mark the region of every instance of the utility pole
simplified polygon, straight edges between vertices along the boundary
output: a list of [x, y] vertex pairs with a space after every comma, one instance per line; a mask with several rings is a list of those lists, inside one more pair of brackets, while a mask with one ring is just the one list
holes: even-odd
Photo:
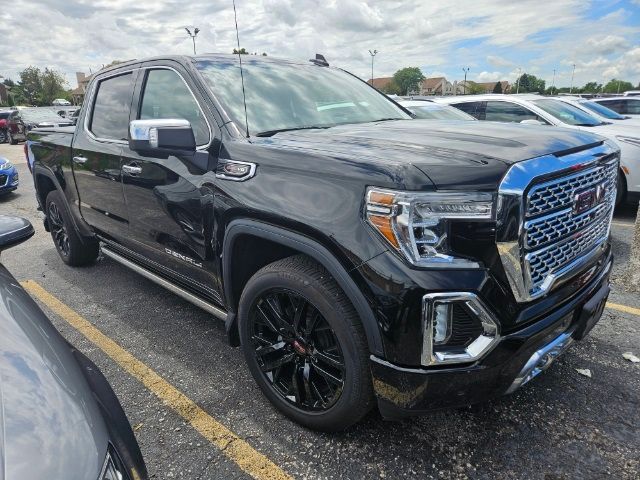
[[466, 95], [466, 90], [467, 74], [470, 69], [470, 67], [463, 67], [462, 69], [464, 72], [464, 78], [463, 91], [463, 95]]
[[193, 47], [194, 55], [196, 55], [196, 38], [200, 30], [197, 26], [194, 28], [193, 32], [187, 27], [185, 27], [185, 29], [188, 34], [192, 39], [193, 43]]
[[552, 90], [552, 94], [554, 93], [555, 89], [555, 83], [556, 69], [554, 69], [553, 72]]
[[521, 75], [522, 68], [520, 66], [518, 69], [517, 90], [516, 93], [517, 95], [519, 92], [519, 87], [520, 83]]
[[378, 52], [375, 48], [372, 52], [372, 50], [369, 50], [369, 51], [371, 58], [371, 86], [375, 85], [374, 84], [374, 58]]
[[618, 96], [620, 93], [621, 81], [619, 78], [618, 83], [617, 92]]
[[576, 66], [574, 62], [573, 67], [571, 81], [570, 91], [570, 95], [572, 93], [574, 80], [575, 68]]

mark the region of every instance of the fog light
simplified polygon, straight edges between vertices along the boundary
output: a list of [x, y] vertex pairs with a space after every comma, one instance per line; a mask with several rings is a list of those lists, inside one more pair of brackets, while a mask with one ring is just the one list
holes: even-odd
[[451, 334], [451, 323], [452, 325], [451, 316], [451, 304], [440, 303], [436, 305], [435, 310], [433, 341], [435, 345], [446, 343]]
[[421, 361], [424, 366], [474, 362], [485, 356], [499, 341], [499, 327], [489, 310], [475, 294], [468, 292], [427, 293], [423, 298], [423, 341]]

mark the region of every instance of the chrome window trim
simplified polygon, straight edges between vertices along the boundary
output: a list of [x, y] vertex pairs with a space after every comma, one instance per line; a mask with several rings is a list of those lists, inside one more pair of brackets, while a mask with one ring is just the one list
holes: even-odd
[[[196, 146], [196, 150], [205, 150], [209, 148], [214, 139], [214, 133], [210, 123], [200, 102], [195, 94], [180, 72], [172, 67], [164, 65], [159, 65], [155, 66], [144, 66], [139, 69], [143, 71], [150, 70], [170, 70], [176, 73], [180, 78], [188, 90], [198, 106], [207, 126], [209, 133], [209, 139], [207, 143]], [[141, 89], [140, 94], [140, 101], [144, 100], [144, 89]], [[136, 110], [136, 117], [138, 116], [138, 112]], [[140, 120], [137, 117], [136, 120]]]
[[[494, 316], [477, 295], [470, 292], [444, 292], [440, 293], [432, 293], [424, 295], [422, 299], [422, 321], [423, 341], [421, 357], [421, 363], [425, 366], [475, 362], [486, 356], [500, 340], [500, 330], [499, 325], [493, 318]], [[445, 351], [435, 352], [433, 346], [434, 307], [436, 303], [464, 303], [481, 323], [483, 327], [483, 333], [467, 346], [463, 353], [449, 353]]]
[[[120, 70], [97, 78], [92, 82], [91, 89], [89, 93], [89, 101], [87, 104], [86, 111], [84, 116], [83, 127], [84, 133], [92, 140], [103, 143], [121, 144], [128, 145], [128, 141], [124, 140], [109, 138], [99, 137], [94, 134], [91, 131], [89, 127], [89, 118], [93, 116], [93, 109], [98, 91], [96, 87], [101, 82], [108, 79], [127, 74], [132, 74], [140, 68], [134, 68], [127, 70]], [[135, 82], [133, 85], [132, 96], [135, 91]]]
[[520, 162], [511, 166], [499, 186], [496, 216], [496, 239], [498, 252], [513, 294], [517, 302], [527, 302], [543, 296], [583, 268], [606, 247], [606, 242], [609, 236], [613, 210], [609, 214], [608, 227], [605, 235], [597, 241], [589, 251], [548, 277], [540, 288], [533, 295], [530, 291], [531, 279], [525, 265], [524, 235], [527, 218], [525, 211], [527, 201], [525, 194], [535, 182], [543, 182], [548, 178], [560, 176], [564, 173], [568, 178], [575, 169], [583, 171], [603, 162], [605, 158], [609, 161], [613, 160], [612, 155], [616, 156], [614, 161], [619, 161], [619, 149], [613, 144], [607, 141], [590, 149], [559, 157], [547, 155]]

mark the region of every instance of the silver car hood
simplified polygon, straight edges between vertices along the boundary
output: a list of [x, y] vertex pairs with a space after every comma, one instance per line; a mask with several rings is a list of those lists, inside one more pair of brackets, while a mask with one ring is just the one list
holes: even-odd
[[39, 479], [92, 480], [98, 477], [107, 451], [108, 437], [104, 421], [79, 365], [76, 361], [69, 346], [34, 302], [4, 267], [0, 266], [0, 480], [14, 480]]

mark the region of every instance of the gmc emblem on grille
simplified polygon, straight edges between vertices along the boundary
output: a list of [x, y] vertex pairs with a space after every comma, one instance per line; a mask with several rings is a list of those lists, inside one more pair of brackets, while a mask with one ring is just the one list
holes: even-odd
[[587, 190], [579, 193], [574, 196], [573, 207], [573, 213], [577, 215], [586, 211], [594, 207], [604, 201], [607, 193], [607, 182], [603, 182]]

